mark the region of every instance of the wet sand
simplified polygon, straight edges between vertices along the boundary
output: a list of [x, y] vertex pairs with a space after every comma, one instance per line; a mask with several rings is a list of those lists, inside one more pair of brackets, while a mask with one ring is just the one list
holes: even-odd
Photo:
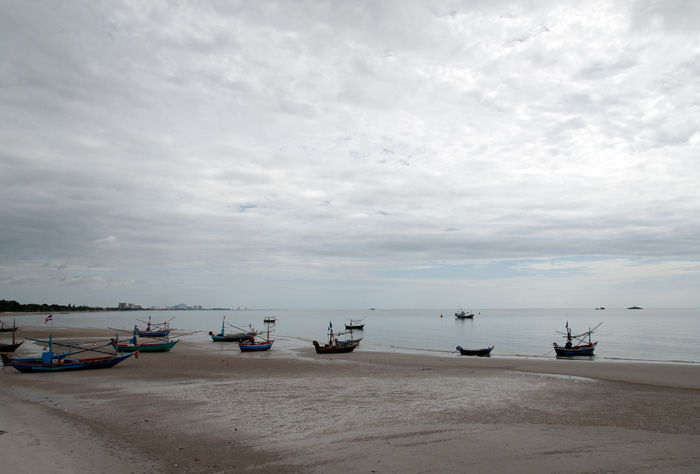
[[[316, 355], [312, 347], [288, 351], [242, 354], [235, 346], [184, 337], [170, 353], [142, 354], [110, 369], [49, 374], [22, 374], [8, 367], [0, 370], [0, 455], [6, 472], [177, 473], [317, 473], [335, 471], [354, 473], [698, 473], [700, 468], [700, 365], [695, 365], [419, 355], [367, 352], [361, 348], [350, 354]], [[61, 337], [111, 337], [105, 330], [63, 330]], [[47, 336], [43, 329], [23, 331], [25, 337]]]

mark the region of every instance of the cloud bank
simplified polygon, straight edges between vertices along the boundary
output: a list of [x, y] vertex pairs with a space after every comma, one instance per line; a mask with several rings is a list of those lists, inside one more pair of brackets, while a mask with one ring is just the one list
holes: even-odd
[[692, 288], [700, 286], [700, 159], [700, 6], [693, 1], [565, 2], [297, 2], [45, 2], [6, 2], [0, 5], [0, 164], [0, 295], [18, 301], [110, 305], [126, 300], [147, 306], [184, 303], [211, 306], [290, 307], [489, 307], [621, 305], [697, 306]]

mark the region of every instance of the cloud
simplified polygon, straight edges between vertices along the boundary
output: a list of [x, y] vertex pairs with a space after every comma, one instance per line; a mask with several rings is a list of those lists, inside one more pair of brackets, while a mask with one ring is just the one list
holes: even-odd
[[[429, 268], [438, 281], [458, 268], [502, 268], [499, 262], [512, 261], [510, 278], [519, 281], [533, 260], [568, 273], [561, 262], [591, 258], [605, 266], [611, 261], [646, 262], [656, 272], [698, 261], [698, 115], [697, 7], [694, 2], [575, 3], [439, 2], [398, 2], [221, 4], [216, 2], [176, 5], [169, 2], [89, 4], [3, 4], [0, 9], [0, 128], [1, 281], [9, 294], [31, 294], [43, 262], [64, 262], [66, 280], [86, 300], [94, 288], [126, 287], [144, 299], [159, 298], [184, 281], [193, 287], [192, 296], [221, 306], [231, 293], [252, 294], [275, 282], [279, 294], [305, 294], [327, 278], [354, 293], [361, 281], [399, 285], [392, 294], [416, 290], [398, 275], [422, 277], [415, 269]], [[623, 264], [609, 272], [637, 282]], [[105, 291], [106, 305], [125, 296]], [[254, 289], [238, 275], [248, 275], [262, 287]]]
[[119, 242], [117, 238], [113, 236], [109, 236], [102, 239], [99, 239], [94, 242], [97, 244], [106, 247], [118, 248], [120, 246]]

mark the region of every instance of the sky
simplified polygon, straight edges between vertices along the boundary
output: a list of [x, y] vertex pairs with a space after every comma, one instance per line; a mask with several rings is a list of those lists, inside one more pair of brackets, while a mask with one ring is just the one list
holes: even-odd
[[640, 1], [424, 1], [420, 0], [344, 1], [184, 1], [2, 0], [0, 10], [0, 299], [31, 303], [115, 306], [122, 301], [155, 308], [180, 304], [225, 307], [312, 309], [413, 308], [489, 308], [700, 307], [700, 2], [692, 0]]

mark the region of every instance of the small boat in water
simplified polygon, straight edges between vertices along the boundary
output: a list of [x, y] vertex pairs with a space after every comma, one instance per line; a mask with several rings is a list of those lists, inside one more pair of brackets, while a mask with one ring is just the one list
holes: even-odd
[[345, 328], [349, 330], [363, 330], [365, 325], [366, 324], [360, 324], [361, 322], [364, 318], [363, 318], [359, 320], [354, 320], [350, 319], [350, 323], [349, 324], [345, 323]]
[[146, 330], [141, 330], [135, 325], [135, 329], [139, 337], [152, 337], [156, 338], [161, 337], [167, 337], [170, 333], [171, 330], [169, 326], [169, 323], [173, 318], [162, 323], [151, 323], [151, 316], [149, 316], [148, 322], [140, 321], [147, 324]]
[[644, 308], [636, 306], [632, 306], [627, 308], [629, 310], [640, 310]]
[[460, 308], [455, 314], [454, 314], [457, 319], [473, 319], [474, 315], [474, 313], [468, 312], [466, 312]]
[[[602, 323], [598, 324], [595, 328], [578, 335], [572, 335], [567, 320], [565, 337], [566, 341], [565, 346], [561, 346], [555, 342], [553, 345], [557, 356], [561, 357], [584, 356], [593, 356], [597, 343], [591, 341], [591, 335]], [[573, 343], [575, 339], [577, 343]]]
[[275, 324], [276, 322], [276, 317], [274, 316], [268, 316], [264, 317], [264, 323], [269, 324]]
[[478, 349], [467, 349], [460, 346], [455, 347], [460, 353], [461, 355], [474, 356], [484, 357], [485, 356], [490, 356], [491, 351], [493, 350], [494, 346], [486, 348]]

